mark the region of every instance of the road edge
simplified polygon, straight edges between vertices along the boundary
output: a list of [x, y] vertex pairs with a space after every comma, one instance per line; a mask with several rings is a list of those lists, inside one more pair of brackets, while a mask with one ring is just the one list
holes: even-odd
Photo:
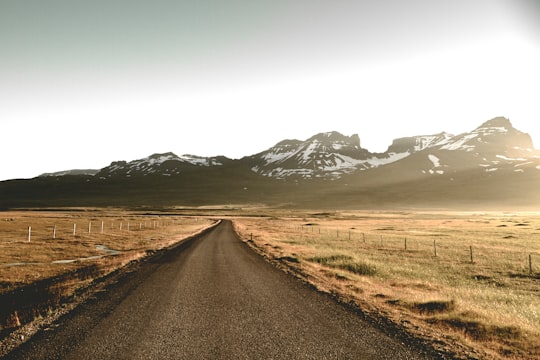
[[448, 344], [439, 342], [439, 347], [435, 347], [432, 342], [432, 339], [421, 337], [410, 331], [402, 325], [393, 321], [380, 312], [364, 310], [361, 305], [345, 295], [340, 293], [323, 289], [310, 280], [313, 276], [299, 268], [298, 263], [286, 257], [277, 257], [273, 256], [256, 244], [253, 240], [242, 237], [234, 221], [235, 220], [231, 220], [237, 237], [251, 250], [260, 256], [271, 265], [299, 281], [306, 286], [315, 291], [326, 296], [387, 334], [392, 334], [401, 342], [417, 350], [434, 359], [439, 359], [443, 360], [450, 359], [482, 359], [483, 355], [471, 349], [456, 349]]
[[126, 264], [105, 275], [92, 280], [90, 284], [78, 290], [76, 297], [62, 304], [57, 309], [52, 309], [47, 316], [39, 317], [28, 323], [22, 325], [0, 339], [0, 358], [3, 358], [16, 349], [25, 343], [29, 341], [37, 334], [76, 310], [81, 305], [87, 301], [94, 295], [102, 291], [106, 288], [125, 279], [131, 274], [141, 269], [144, 265], [161, 259], [186, 246], [193, 241], [205, 235], [213, 230], [221, 224], [222, 220], [218, 219], [212, 224], [182, 239], [167, 247], [162, 248], [158, 250], [149, 251], [142, 257], [132, 260]]

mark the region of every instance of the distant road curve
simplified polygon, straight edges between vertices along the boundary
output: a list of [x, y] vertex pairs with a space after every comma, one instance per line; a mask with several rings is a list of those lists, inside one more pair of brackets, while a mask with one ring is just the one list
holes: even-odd
[[167, 255], [149, 263], [79, 307], [71, 314], [63, 318], [49, 330], [40, 332], [30, 341], [8, 355], [8, 359], [261, 359], [424, 359], [428, 357], [366, 323], [360, 317], [269, 264], [237, 238], [230, 221], [223, 221], [211, 231], [181, 246]]

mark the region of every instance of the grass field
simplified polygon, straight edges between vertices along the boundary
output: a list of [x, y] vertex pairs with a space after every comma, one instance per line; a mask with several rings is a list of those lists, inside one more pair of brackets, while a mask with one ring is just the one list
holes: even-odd
[[110, 209], [73, 209], [69, 211], [21, 211], [0, 213], [0, 330], [12, 328], [43, 315], [71, 298], [95, 280], [103, 277], [129, 263], [157, 250], [167, 247], [211, 225], [214, 221], [204, 218], [188, 216], [174, 216], [166, 214], [149, 214]]
[[[540, 359], [540, 215], [534, 213], [400, 212], [377, 211], [313, 212], [239, 207], [233, 207], [150, 213], [109, 209], [71, 209], [64, 211], [21, 211], [0, 213], [0, 312], [5, 312], [1, 326], [8, 329], [42, 315], [94, 281], [151, 252], [171, 245], [209, 226], [215, 217], [230, 217], [244, 240], [278, 264], [322, 290], [355, 304], [371, 317], [388, 319], [413, 335], [427, 339], [433, 346], [454, 351], [464, 357], [526, 359]], [[45, 308], [31, 308], [40, 300], [45, 303]], [[27, 311], [13, 312], [26, 306]]]
[[237, 229], [243, 238], [273, 259], [277, 260], [322, 290], [335, 294], [347, 302], [353, 301], [366, 312], [387, 318], [414, 334], [431, 339], [433, 343], [449, 344], [458, 350], [476, 349], [482, 353], [481, 357], [526, 359], [539, 359], [540, 353], [540, 215], [531, 213], [382, 212], [303, 213], [299, 212], [276, 212], [267, 218], [245, 217], [235, 219]]

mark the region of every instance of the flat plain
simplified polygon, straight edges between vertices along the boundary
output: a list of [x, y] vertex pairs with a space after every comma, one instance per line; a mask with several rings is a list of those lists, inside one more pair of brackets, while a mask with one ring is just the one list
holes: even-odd
[[383, 331], [337, 303], [331, 298], [298, 281], [272, 266], [239, 239], [230, 221], [224, 220], [199, 236], [194, 237], [169, 250], [139, 264], [138, 270], [127, 274], [119, 281], [109, 286], [56, 322], [46, 331], [40, 332], [9, 354], [5, 360], [32, 359], [269, 359], [414, 359], [423, 360], [435, 358], [423, 344], [405, 341], [395, 333]]
[[414, 335], [426, 338], [442, 347], [451, 346], [458, 353], [463, 352], [463, 358], [474, 357], [467, 349], [474, 349], [482, 353], [477, 357], [528, 359], [540, 358], [540, 232], [540, 217], [537, 213], [418, 211], [389, 212], [385, 211], [341, 212], [277, 212], [267, 218], [247, 217], [235, 219], [237, 230], [253, 247], [283, 268], [326, 292], [333, 294], [345, 303], [353, 303], [365, 312], [375, 317], [387, 319]]
[[64, 304], [81, 298], [83, 293], [92, 287], [95, 283], [131, 263], [139, 261], [146, 256], [171, 246], [213, 224], [216, 221], [203, 218], [186, 216], [173, 216], [165, 214], [111, 209], [87, 209], [28, 211], [9, 211], [0, 213], [0, 335], [8, 333], [20, 326], [53, 313]]
[[243, 241], [275, 265], [374, 319], [400, 329], [460, 358], [527, 359], [540, 358], [540, 215], [532, 212], [370, 211], [307, 211], [241, 207], [217, 208], [173, 209], [158, 211], [128, 211], [120, 209], [67, 209], [63, 211], [9, 211], [0, 214], [0, 295], [4, 303], [21, 289], [45, 291], [48, 298], [45, 308], [35, 308], [31, 311], [8, 314], [2, 321], [3, 333], [54, 310], [56, 306], [77, 296], [80, 289], [88, 287], [96, 280], [151, 253], [171, 246], [211, 225], [219, 218], [230, 218]]

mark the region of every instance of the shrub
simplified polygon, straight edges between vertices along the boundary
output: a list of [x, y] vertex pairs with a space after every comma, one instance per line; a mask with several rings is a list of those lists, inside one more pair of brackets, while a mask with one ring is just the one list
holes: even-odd
[[314, 262], [327, 266], [343, 270], [348, 271], [355, 274], [371, 276], [376, 274], [376, 269], [373, 265], [355, 260], [352, 256], [340, 254], [334, 254], [336, 255], [322, 256], [317, 256], [309, 258], [308, 260]]

